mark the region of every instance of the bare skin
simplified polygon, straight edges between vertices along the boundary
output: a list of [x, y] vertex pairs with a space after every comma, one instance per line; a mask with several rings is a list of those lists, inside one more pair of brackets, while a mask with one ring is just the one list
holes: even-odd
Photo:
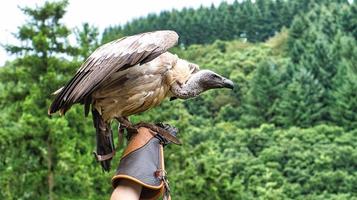
[[140, 195], [142, 188], [142, 186], [132, 181], [125, 179], [123, 180], [121, 180], [119, 184], [115, 189], [112, 194], [110, 200], [139, 200]]

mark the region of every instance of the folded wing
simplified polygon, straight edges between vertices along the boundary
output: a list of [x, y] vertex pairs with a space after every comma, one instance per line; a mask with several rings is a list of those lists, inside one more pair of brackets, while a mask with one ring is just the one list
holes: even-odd
[[178, 40], [178, 36], [176, 32], [172, 31], [155, 31], [122, 38], [106, 44], [100, 47], [91, 54], [88, 59], [84, 62], [75, 75], [63, 88], [56, 96], [48, 111], [48, 115], [59, 111], [63, 115], [74, 103], [86, 103], [95, 89], [113, 73], [117, 71], [124, 70], [132, 66], [139, 64], [143, 64], [154, 59], [175, 45]]

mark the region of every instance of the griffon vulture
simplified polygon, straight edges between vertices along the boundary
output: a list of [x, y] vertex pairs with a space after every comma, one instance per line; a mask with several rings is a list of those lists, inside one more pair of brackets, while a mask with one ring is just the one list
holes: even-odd
[[112, 119], [116, 119], [121, 123], [128, 122], [126, 118], [131, 115], [143, 112], [158, 105], [166, 98], [173, 98], [186, 99], [194, 97], [209, 89], [220, 88], [228, 88], [233, 89], [233, 82], [209, 70], [200, 70], [198, 66], [185, 60], [178, 58], [179, 57], [166, 51], [178, 42], [178, 34], [173, 31], [165, 30], [139, 34], [122, 38], [105, 44], [94, 51], [86, 60], [78, 70], [72, 79], [63, 87], [54, 93], [56, 96], [48, 110], [49, 115], [58, 111], [63, 115], [74, 104], [79, 103], [84, 104], [86, 116], [91, 108], [97, 135], [97, 152], [99, 160], [104, 170], [109, 170], [110, 165], [110, 161], [114, 151], [113, 138], [110, 124]]

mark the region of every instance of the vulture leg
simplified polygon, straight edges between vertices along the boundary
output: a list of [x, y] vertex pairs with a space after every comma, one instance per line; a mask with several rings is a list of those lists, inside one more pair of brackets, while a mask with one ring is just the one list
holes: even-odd
[[110, 123], [104, 121], [99, 113], [96, 109], [93, 109], [92, 112], [94, 126], [96, 129], [96, 141], [97, 145], [96, 152], [94, 152], [96, 158], [100, 163], [104, 171], [109, 171], [110, 167], [110, 163], [115, 153], [115, 149], [113, 140], [113, 136], [111, 128]]
[[120, 123], [118, 127], [119, 141], [120, 144], [123, 136], [123, 130], [126, 129], [127, 131], [127, 140], [129, 140], [130, 139], [132, 135], [137, 133], [137, 128], [133, 126], [133, 124], [129, 121], [128, 117], [116, 117], [115, 119]]
[[132, 123], [129, 121], [128, 117], [116, 117], [115, 119], [122, 125], [125, 127], [132, 127]]

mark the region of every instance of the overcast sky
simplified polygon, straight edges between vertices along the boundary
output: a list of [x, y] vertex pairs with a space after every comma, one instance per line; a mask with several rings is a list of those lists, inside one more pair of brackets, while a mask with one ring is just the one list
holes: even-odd
[[[147, 15], [149, 13], [158, 13], [163, 10], [180, 9], [184, 7], [192, 7], [196, 8], [202, 5], [208, 6], [212, 4], [218, 5], [223, 0], [69, 0], [69, 5], [67, 8], [67, 12], [63, 20], [66, 25], [71, 28], [78, 26], [85, 22], [98, 27], [102, 32], [107, 26], [122, 24], [134, 18]], [[26, 18], [18, 8], [18, 7], [42, 5], [46, 0], [5, 0], [0, 2], [0, 44], [16, 43], [16, 41], [11, 33], [17, 32], [17, 27], [25, 23]], [[1, 46], [0, 48], [0, 66], [2, 66], [6, 60], [13, 59], [13, 57], [9, 57]], [[232, 2], [234, 0], [227, 0], [228, 2]]]

